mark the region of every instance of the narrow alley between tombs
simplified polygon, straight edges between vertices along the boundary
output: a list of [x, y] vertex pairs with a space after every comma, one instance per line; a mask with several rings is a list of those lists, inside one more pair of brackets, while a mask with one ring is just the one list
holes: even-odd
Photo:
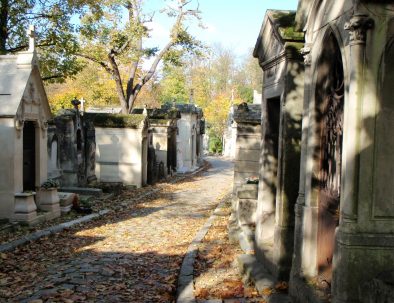
[[111, 211], [95, 220], [69, 228], [59, 233], [45, 237], [0, 254], [0, 302], [171, 302], [175, 300], [176, 284], [182, 260], [191, 242], [223, 197], [229, 194], [232, 188], [233, 166], [230, 161], [211, 158], [209, 169], [176, 183], [164, 183], [157, 186], [158, 191], [151, 196], [137, 200], [126, 190], [106, 203]]

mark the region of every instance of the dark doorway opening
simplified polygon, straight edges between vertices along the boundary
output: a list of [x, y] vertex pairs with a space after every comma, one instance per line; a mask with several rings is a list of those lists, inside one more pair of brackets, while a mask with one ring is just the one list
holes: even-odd
[[342, 142], [343, 135], [344, 91], [344, 81], [343, 66], [339, 47], [332, 33], [326, 41], [324, 51], [318, 62], [316, 92], [317, 111], [316, 115], [317, 119], [317, 131], [319, 145], [317, 154], [318, 158], [318, 179], [316, 184], [318, 188], [318, 227], [317, 250], [317, 264], [320, 281], [324, 281], [323, 287], [330, 289], [332, 277], [332, 264], [335, 242], [335, 230], [339, 223], [339, 213], [341, 189]]
[[[271, 172], [270, 175], [275, 177], [271, 180], [277, 180], [278, 157], [279, 155], [279, 139], [280, 117], [280, 97], [273, 98], [267, 99], [266, 127], [265, 134], [265, 142], [266, 150], [267, 154], [272, 157], [266, 157], [266, 159], [272, 158], [265, 165], [265, 169], [267, 169]], [[277, 186], [277, 181], [272, 184], [268, 184], [271, 190], [273, 200], [272, 202], [275, 207], [275, 201]]]
[[23, 191], [35, 191], [36, 163], [36, 145], [35, 126], [34, 122], [30, 121], [26, 121], [24, 124], [23, 133]]

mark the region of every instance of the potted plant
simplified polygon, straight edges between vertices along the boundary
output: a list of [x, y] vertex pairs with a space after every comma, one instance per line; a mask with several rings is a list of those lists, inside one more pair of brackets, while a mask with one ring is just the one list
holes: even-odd
[[38, 205], [39, 209], [46, 211], [51, 211], [59, 209], [59, 200], [58, 193], [57, 191], [60, 185], [58, 181], [53, 179], [49, 179], [44, 182], [41, 185], [38, 197]]

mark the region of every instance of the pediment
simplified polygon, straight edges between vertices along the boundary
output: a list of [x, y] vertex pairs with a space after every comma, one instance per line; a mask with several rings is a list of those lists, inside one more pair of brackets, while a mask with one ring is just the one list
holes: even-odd
[[35, 53], [22, 53], [15, 56], [0, 56], [0, 116], [6, 116], [8, 117], [17, 116], [19, 120], [25, 120], [25, 118], [45, 121], [49, 120], [52, 116], [42, 79], [36, 62]]
[[261, 64], [269, 59], [274, 57], [282, 51], [284, 50], [284, 41], [280, 38], [280, 34], [269, 17], [267, 12], [263, 22], [257, 42], [254, 51], [254, 57], [258, 58], [260, 63]]
[[266, 13], [254, 51], [254, 56], [259, 59], [260, 65], [264, 62], [276, 57], [284, 51], [286, 42], [304, 42], [304, 33], [296, 31], [295, 22], [296, 13], [294, 11], [272, 10], [268, 10]]

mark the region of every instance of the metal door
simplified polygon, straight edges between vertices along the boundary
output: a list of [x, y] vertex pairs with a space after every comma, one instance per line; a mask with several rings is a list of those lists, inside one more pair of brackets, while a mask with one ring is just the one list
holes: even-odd
[[35, 184], [36, 164], [35, 157], [36, 159], [35, 151], [36, 147], [35, 132], [35, 127], [34, 122], [28, 121], [24, 122], [23, 135], [23, 191], [35, 191]]
[[321, 66], [324, 74], [321, 78], [323, 87], [320, 91], [321, 103], [319, 108], [321, 109], [319, 125], [320, 132], [318, 190], [318, 250], [317, 263], [319, 274], [322, 280], [326, 281], [328, 286], [330, 286], [332, 273], [332, 263], [335, 241], [335, 230], [339, 223], [339, 212], [341, 189], [342, 140], [343, 136], [344, 102], [344, 82], [342, 62], [340, 53], [335, 40], [331, 38], [330, 44], [327, 48], [330, 55], [326, 55], [326, 61]]

